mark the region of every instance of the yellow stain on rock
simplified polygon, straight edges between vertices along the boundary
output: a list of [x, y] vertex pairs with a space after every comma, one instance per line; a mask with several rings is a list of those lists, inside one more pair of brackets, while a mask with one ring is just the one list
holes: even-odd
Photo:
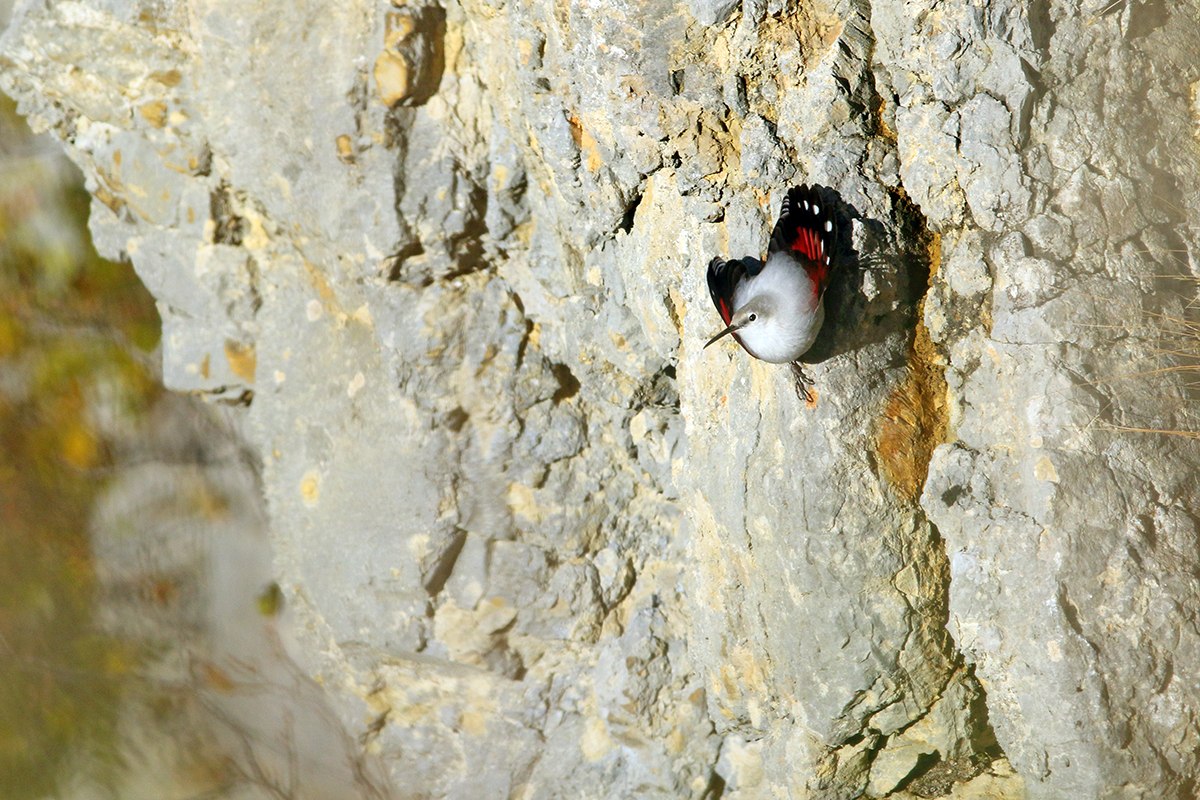
[[554, 509], [540, 504], [537, 499], [533, 488], [517, 483], [513, 483], [509, 485], [508, 496], [508, 503], [514, 515], [518, 515], [534, 523], [540, 523], [552, 513]]
[[590, 171], [595, 172], [603, 165], [603, 160], [600, 155], [597, 143], [593, 136], [585, 130], [581, 121], [577, 116], [571, 115], [568, 120], [571, 133], [576, 144], [584, 157], [585, 163]]
[[523, 66], [529, 65], [534, 53], [534, 49], [533, 42], [528, 39], [522, 39], [517, 42], [517, 50], [520, 61]]
[[[95, 198], [108, 207], [115, 214], [119, 215], [121, 211], [125, 206], [125, 202], [103, 185], [98, 185], [94, 192]], [[104, 176], [101, 172], [101, 180]]]
[[410, 68], [408, 62], [402, 55], [385, 50], [380, 53], [375, 62], [374, 69], [374, 75], [380, 100], [389, 108], [396, 106], [408, 97], [411, 87]]
[[167, 119], [167, 107], [165, 102], [161, 101], [154, 101], [143, 104], [139, 109], [141, 114], [155, 129], [161, 129], [165, 127]]
[[667, 302], [666, 304], [668, 313], [679, 334], [683, 335], [683, 325], [682, 321], [686, 314], [688, 304], [676, 287], [673, 285], [668, 288]]
[[[239, 210], [243, 217], [249, 224], [250, 230], [244, 234], [242, 246], [251, 250], [263, 249], [270, 245], [271, 237], [265, 228], [262, 217], [252, 209], [243, 207]], [[290, 185], [280, 187], [286, 195], [290, 195]], [[282, 180], [277, 176], [278, 180]]]
[[732, 665], [727, 664], [720, 667], [719, 678], [719, 683], [715, 684], [717, 689], [716, 694], [728, 703], [738, 703], [741, 699], [741, 692], [738, 672]]
[[345, 164], [353, 164], [355, 161], [355, 156], [352, 145], [351, 137], [345, 133], [336, 138], [336, 146], [337, 156], [340, 161]]
[[385, 17], [385, 47], [394, 48], [415, 31], [415, 21], [411, 15], [390, 13]]
[[1059, 479], [1054, 465], [1047, 456], [1043, 456], [1037, 462], [1034, 467], [1034, 475], [1037, 480], [1058, 483]]
[[314, 470], [306, 472], [300, 483], [300, 492], [306, 506], [313, 507], [319, 502], [320, 482], [320, 476], [318, 472]]
[[248, 383], [253, 384], [255, 380], [256, 366], [256, 352], [254, 343], [241, 343], [227, 339], [224, 346], [224, 351], [227, 362], [232, 372], [237, 376]]
[[177, 69], [172, 69], [167, 71], [158, 71], [151, 73], [149, 77], [158, 82], [167, 88], [173, 88], [181, 82], [182, 75]]
[[508, 168], [502, 164], [495, 164], [492, 170], [492, 184], [494, 191], [498, 194], [503, 190], [508, 178]]
[[880, 421], [875, 443], [875, 452], [881, 471], [891, 487], [902, 497], [915, 503], [924, 486], [933, 449], [948, 439], [949, 413], [948, 390], [940, 357], [933, 346], [929, 331], [922, 321], [918, 326], [909, 355], [909, 364], [904, 380], [893, 390]]
[[593, 716], [588, 718], [585, 731], [580, 740], [580, 748], [585, 758], [593, 763], [603, 758], [614, 748], [615, 744], [609, 735], [604, 721], [598, 717]]
[[305, 260], [304, 265], [307, 278], [316, 291], [325, 309], [331, 313], [336, 313], [341, 310], [335, 293], [319, 269], [309, 261]]
[[714, 688], [718, 691], [720, 699], [729, 704], [737, 704], [745, 698], [766, 697], [769, 693], [769, 687], [762, 666], [751, 649], [745, 645], [738, 645], [731, 648], [729, 652], [730, 661], [720, 668], [719, 681], [714, 681]]
[[462, 713], [460, 720], [462, 728], [468, 735], [477, 736], [483, 736], [486, 732], [486, 725], [487, 719], [486, 715], [475, 710], [470, 710]]

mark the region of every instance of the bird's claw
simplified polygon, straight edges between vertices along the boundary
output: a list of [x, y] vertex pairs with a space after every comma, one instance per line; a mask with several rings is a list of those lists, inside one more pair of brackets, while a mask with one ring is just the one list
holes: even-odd
[[797, 395], [807, 403], [811, 405], [815, 399], [809, 387], [814, 384], [814, 380], [805, 373], [802, 366], [799, 362], [795, 361], [790, 363]]

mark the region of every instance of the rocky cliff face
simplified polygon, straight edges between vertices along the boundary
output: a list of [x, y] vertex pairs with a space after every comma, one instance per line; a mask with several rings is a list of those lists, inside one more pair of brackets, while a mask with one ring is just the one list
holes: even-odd
[[[97, 247], [132, 262], [161, 304], [164, 372], [171, 387], [245, 405], [261, 461], [279, 569], [295, 620], [298, 655], [335, 695], [348, 726], [390, 768], [398, 797], [843, 797], [959, 793], [964, 796], [1189, 797], [1199, 776], [1198, 461], [1192, 439], [1149, 431], [1193, 431], [1186, 354], [1193, 351], [1200, 59], [1196, 8], [1159, 4], [821, 2], [448, 0], [444, 5], [91, 1], [24, 4], [1, 43], [4, 87], [38, 126], [56, 131], [89, 178]], [[826, 186], [845, 227], [824, 331], [813, 353], [816, 403], [797, 399], [788, 371], [703, 342], [719, 328], [702, 276], [712, 255], [761, 252], [786, 187], [802, 181]]]

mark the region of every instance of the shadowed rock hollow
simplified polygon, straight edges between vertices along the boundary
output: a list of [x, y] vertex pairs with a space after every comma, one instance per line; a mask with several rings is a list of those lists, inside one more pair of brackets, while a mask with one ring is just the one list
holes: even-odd
[[[1192, 3], [840, 2], [454, 2], [426, 5], [94, 1], [23, 4], [0, 44], [1, 84], [36, 126], [58, 134], [89, 180], [96, 247], [133, 263], [163, 311], [163, 370], [170, 387], [241, 404], [259, 453], [280, 578], [295, 622], [296, 657], [329, 688], [349, 730], [390, 770], [398, 797], [936, 797], [1190, 797], [1198, 779], [1198, 457], [1193, 439], [1153, 431], [1195, 432], [1188, 372], [1195, 295], [1200, 31]], [[703, 342], [720, 328], [703, 280], [711, 256], [761, 252], [787, 186], [805, 181], [831, 190], [847, 229], [825, 329], [812, 355], [817, 401], [806, 408], [785, 370]]]

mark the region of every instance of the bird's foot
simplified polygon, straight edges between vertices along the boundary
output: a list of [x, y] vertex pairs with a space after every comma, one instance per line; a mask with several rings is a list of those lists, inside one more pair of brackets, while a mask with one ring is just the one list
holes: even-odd
[[798, 361], [792, 361], [790, 365], [794, 380], [795, 389], [799, 398], [804, 400], [807, 404], [812, 405], [815, 401], [813, 394], [809, 387], [815, 384], [813, 379], [804, 372], [803, 367]]

